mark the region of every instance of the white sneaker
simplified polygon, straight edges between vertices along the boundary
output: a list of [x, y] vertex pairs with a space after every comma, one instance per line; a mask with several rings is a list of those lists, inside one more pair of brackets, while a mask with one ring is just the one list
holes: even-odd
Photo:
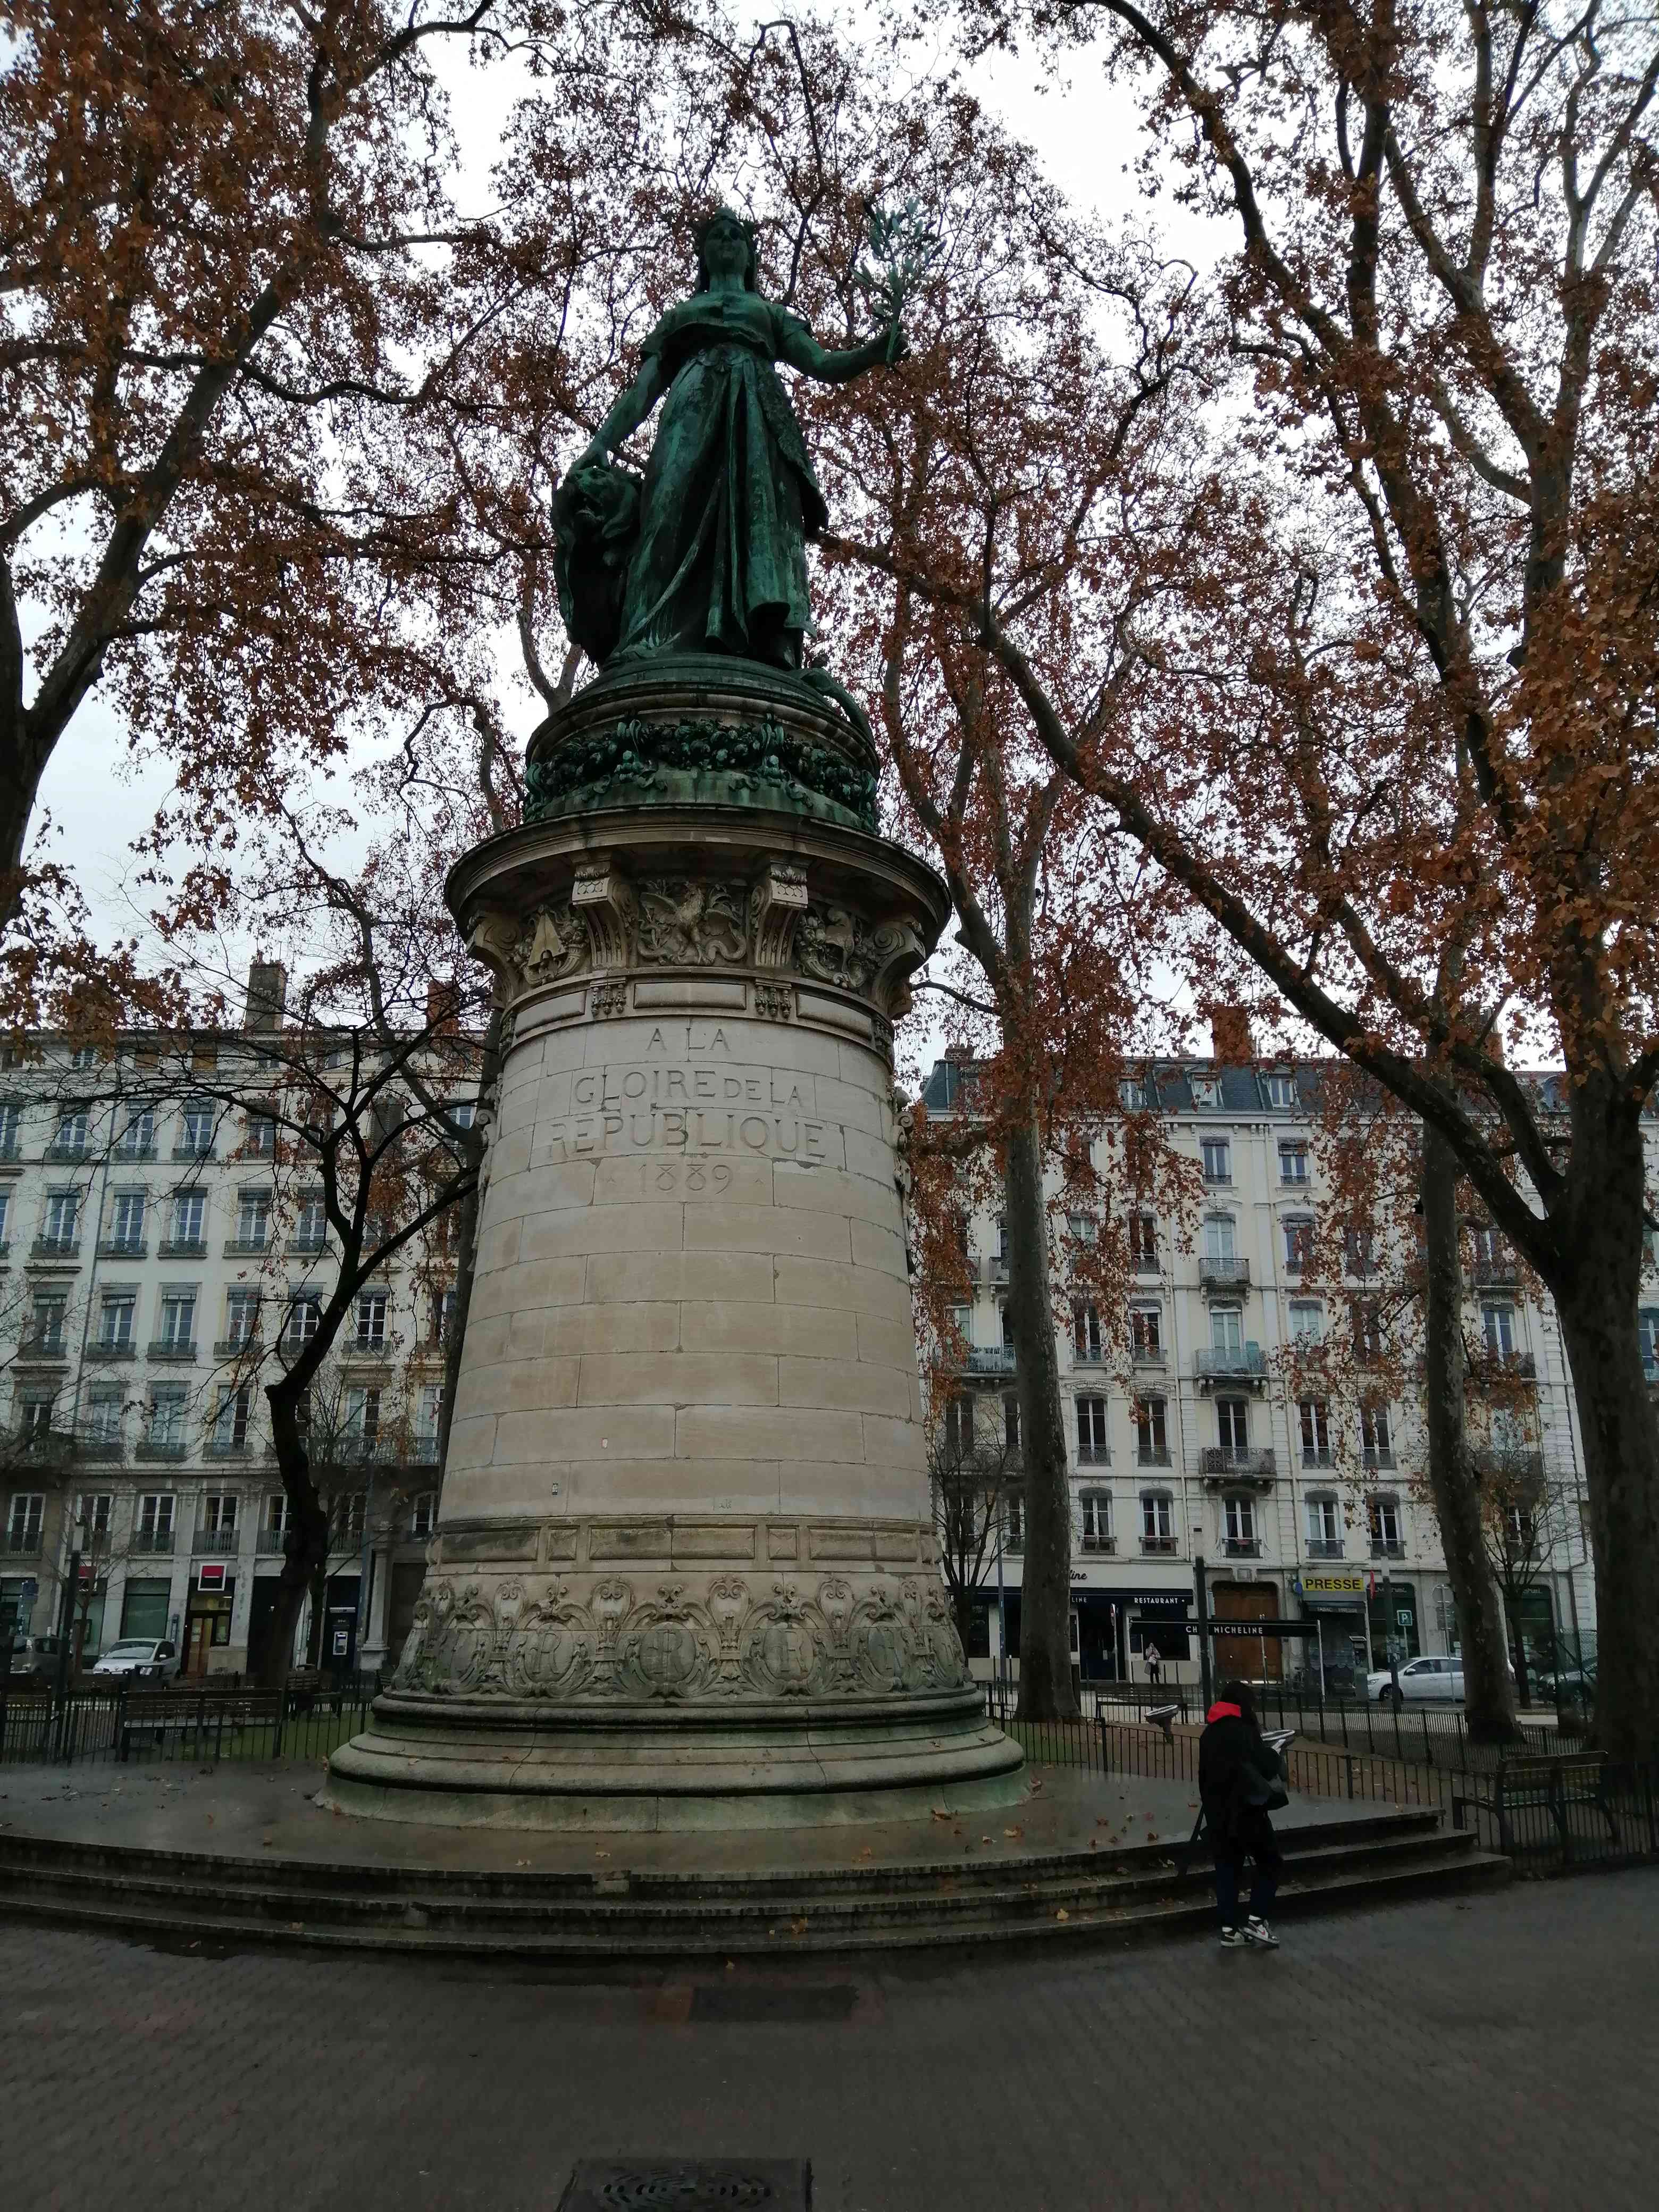
[[1223, 1924], [1219, 1935], [1219, 1942], [1223, 1948], [1243, 1948], [1246, 1940], [1245, 1936], [1236, 1926]]
[[1253, 1915], [1238, 1932], [1241, 1938], [1244, 1942], [1261, 1948], [1279, 1948], [1279, 1940], [1265, 1920]]

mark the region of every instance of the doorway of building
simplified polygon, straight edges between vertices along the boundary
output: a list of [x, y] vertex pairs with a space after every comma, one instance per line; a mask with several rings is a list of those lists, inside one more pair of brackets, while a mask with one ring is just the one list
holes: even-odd
[[[1217, 1634], [1213, 1644], [1214, 1678], [1218, 1680], [1279, 1681], [1283, 1675], [1283, 1647], [1280, 1639], [1243, 1633], [1237, 1636]], [[1212, 1614], [1215, 1619], [1244, 1622], [1277, 1619], [1279, 1609], [1276, 1593], [1271, 1585], [1218, 1582], [1212, 1583]]]

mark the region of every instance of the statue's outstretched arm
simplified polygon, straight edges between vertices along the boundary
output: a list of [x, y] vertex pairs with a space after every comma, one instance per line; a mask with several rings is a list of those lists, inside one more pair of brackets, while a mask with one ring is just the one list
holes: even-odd
[[668, 381], [659, 353], [647, 353], [634, 381], [620, 394], [576, 466], [603, 462], [648, 416], [664, 393]]
[[801, 323], [788, 316], [781, 319], [781, 355], [790, 365], [817, 380], [831, 383], [848, 382], [878, 365], [905, 358], [908, 349], [902, 330], [896, 325], [858, 348], [844, 350], [826, 349]]

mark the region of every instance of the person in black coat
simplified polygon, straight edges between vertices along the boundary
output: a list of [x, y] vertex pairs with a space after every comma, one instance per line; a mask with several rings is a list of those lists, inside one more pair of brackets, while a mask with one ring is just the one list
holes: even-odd
[[[1225, 1685], [1209, 1710], [1200, 1747], [1199, 1778], [1205, 1825], [1212, 1841], [1222, 1945], [1276, 1948], [1278, 1941], [1267, 1922], [1282, 1864], [1269, 1816], [1271, 1808], [1285, 1802], [1284, 1760], [1263, 1741], [1249, 1685], [1235, 1680]], [[1245, 1857], [1253, 1859], [1255, 1869], [1248, 1918], [1238, 1922], [1238, 1894]]]

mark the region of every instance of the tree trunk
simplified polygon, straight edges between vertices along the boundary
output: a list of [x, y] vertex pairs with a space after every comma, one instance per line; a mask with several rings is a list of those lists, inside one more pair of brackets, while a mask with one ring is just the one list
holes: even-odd
[[1595, 1735], [1598, 1747], [1620, 1759], [1659, 1760], [1659, 1431], [1642, 1362], [1637, 1313], [1639, 1274], [1641, 1184], [1638, 1131], [1635, 1191], [1612, 1189], [1576, 1224], [1571, 1271], [1552, 1287], [1571, 1368], [1583, 1438], [1591, 1540], [1595, 1565], [1598, 1642]]
[[1462, 1290], [1456, 1208], [1459, 1173], [1455, 1157], [1440, 1133], [1424, 1127], [1421, 1188], [1425, 1233], [1425, 1387], [1430, 1485], [1459, 1623], [1468, 1732], [1474, 1741], [1508, 1743], [1517, 1739], [1514, 1696], [1507, 1669], [1503, 1612], [1486, 1555], [1480, 1498], [1468, 1443], [1462, 1314]]
[[[328, 1521], [311, 1474], [308, 1456], [300, 1432], [295, 1395], [287, 1387], [285, 1382], [267, 1386], [276, 1460], [289, 1505], [289, 1521], [270, 1628], [270, 1639], [262, 1662], [260, 1678], [263, 1687], [281, 1690], [289, 1671], [295, 1632], [302, 1601], [319, 1572], [325, 1575], [328, 1545]], [[313, 1633], [319, 1632], [321, 1607], [313, 1605]]]
[[1018, 1715], [1022, 1720], [1073, 1717], [1079, 1710], [1072, 1677], [1069, 1645], [1071, 1528], [1069, 1479], [1050, 1293], [1041, 1138], [1033, 1115], [1009, 1139], [1004, 1178], [1009, 1261], [1008, 1307], [1014, 1351], [1024, 1479], [1024, 1522]]

